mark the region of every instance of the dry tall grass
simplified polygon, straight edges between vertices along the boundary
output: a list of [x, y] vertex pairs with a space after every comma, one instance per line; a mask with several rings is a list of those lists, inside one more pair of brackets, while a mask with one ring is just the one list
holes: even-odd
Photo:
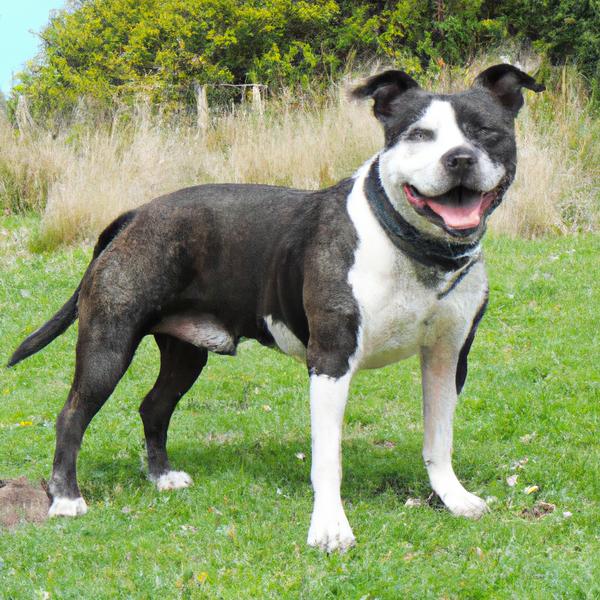
[[597, 231], [600, 225], [600, 119], [592, 113], [580, 80], [563, 69], [558, 88], [539, 95], [529, 94], [526, 105], [520, 114], [517, 123], [518, 166], [516, 178], [503, 203], [492, 221], [492, 231], [530, 238], [550, 233], [566, 233], [576, 231]]
[[[342, 88], [332, 88], [329, 98], [319, 103], [289, 95], [257, 107], [256, 100], [233, 111], [212, 115], [207, 128], [184, 118], [174, 125], [173, 120], [151, 114], [150, 108], [142, 104], [130, 115], [117, 114], [112, 122], [91, 127], [84, 121], [53, 136], [41, 130], [21, 114], [21, 133], [17, 133], [5, 122], [0, 121], [0, 195], [5, 197], [4, 204], [16, 209], [28, 206], [38, 210], [46, 200], [38, 244], [45, 247], [93, 236], [116, 215], [161, 194], [189, 185], [208, 182], [262, 182], [310, 189], [326, 186], [350, 174], [381, 146], [382, 134], [367, 105], [349, 101]], [[595, 229], [598, 225], [598, 177], [600, 126], [586, 111], [586, 98], [575, 77], [568, 76], [557, 89], [540, 96], [529, 95], [518, 122], [519, 165], [517, 179], [491, 223], [492, 231], [513, 236], [535, 237], [543, 234]], [[465, 73], [455, 76], [446, 74], [433, 85], [444, 90], [464, 86]]]

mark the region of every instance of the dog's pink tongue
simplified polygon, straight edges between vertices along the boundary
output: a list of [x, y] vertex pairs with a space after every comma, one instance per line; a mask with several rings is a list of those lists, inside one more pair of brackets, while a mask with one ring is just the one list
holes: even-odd
[[442, 218], [447, 226], [454, 229], [468, 229], [476, 227], [479, 225], [481, 218], [480, 210], [481, 206], [481, 198], [469, 205], [455, 205], [443, 204], [430, 200], [426, 200], [427, 206]]

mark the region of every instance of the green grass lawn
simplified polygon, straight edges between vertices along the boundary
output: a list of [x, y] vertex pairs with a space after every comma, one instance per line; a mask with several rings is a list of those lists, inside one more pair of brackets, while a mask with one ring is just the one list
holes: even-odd
[[[485, 243], [492, 298], [470, 356], [470, 374], [456, 414], [454, 468], [468, 489], [488, 499], [492, 511], [477, 523], [453, 517], [435, 502], [419, 507], [405, 507], [407, 498], [427, 499], [431, 492], [420, 455], [422, 434], [419, 367], [415, 359], [376, 371], [359, 373], [353, 384], [345, 425], [343, 498], [359, 545], [346, 554], [327, 556], [305, 545], [311, 511], [309, 414], [305, 368], [293, 360], [252, 343], [243, 343], [236, 358], [213, 356], [199, 381], [182, 401], [172, 421], [169, 447], [173, 466], [190, 472], [195, 485], [187, 490], [159, 494], [145, 478], [143, 435], [137, 407], [156, 377], [158, 354], [150, 337], [143, 342], [128, 373], [87, 432], [79, 460], [79, 482], [90, 512], [78, 519], [57, 519], [0, 532], [0, 598], [37, 598], [49, 591], [50, 598], [345, 598], [600, 598], [600, 351], [598, 237], [584, 236], [532, 241], [489, 239]], [[33, 480], [49, 477], [54, 447], [54, 420], [65, 400], [73, 372], [75, 326], [45, 350], [0, 376], [0, 479], [25, 475]], [[86, 245], [38, 255], [26, 251], [33, 219], [0, 219], [0, 301], [1, 359], [4, 363], [19, 341], [53, 314], [75, 289], [92, 251]], [[535, 519], [526, 512], [539, 500], [557, 505], [555, 512]], [[506, 477], [517, 474], [517, 484], [509, 488]], [[534, 484], [540, 490], [528, 495], [523, 491]]]

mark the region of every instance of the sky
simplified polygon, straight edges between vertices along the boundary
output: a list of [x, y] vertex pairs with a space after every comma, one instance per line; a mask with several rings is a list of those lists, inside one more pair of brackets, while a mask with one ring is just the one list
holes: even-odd
[[66, 0], [0, 0], [0, 89], [7, 96], [11, 88], [13, 75], [22, 69], [25, 62], [33, 57], [39, 52], [40, 40], [35, 34], [43, 29], [49, 19], [49, 14], [52, 9], [62, 8]]

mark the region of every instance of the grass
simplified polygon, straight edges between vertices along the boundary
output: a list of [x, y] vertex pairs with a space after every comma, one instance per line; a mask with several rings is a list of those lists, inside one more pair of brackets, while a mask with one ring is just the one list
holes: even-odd
[[[0, 535], [0, 598], [41, 598], [46, 591], [53, 598], [434, 598], [599, 598], [600, 594], [600, 518], [599, 375], [596, 356], [600, 355], [597, 271], [597, 237], [582, 235], [531, 241], [488, 238], [486, 252], [491, 285], [490, 306], [472, 350], [470, 375], [458, 409], [455, 434], [455, 470], [468, 489], [490, 499], [491, 513], [478, 522], [455, 518], [438, 506], [406, 507], [407, 498], [427, 499], [431, 492], [420, 456], [422, 434], [418, 361], [413, 359], [381, 370], [359, 373], [353, 385], [345, 424], [343, 498], [359, 546], [344, 555], [324, 555], [304, 545], [311, 511], [309, 421], [306, 370], [293, 360], [249, 342], [241, 346], [238, 358], [213, 357], [197, 384], [181, 402], [172, 422], [169, 447], [173, 465], [190, 472], [196, 484], [188, 490], [159, 494], [145, 478], [143, 468], [143, 434], [136, 408], [157, 374], [157, 352], [150, 339], [144, 341], [129, 372], [87, 431], [79, 461], [79, 481], [91, 511], [83, 518], [50, 520], [40, 526], [24, 525]], [[16, 369], [0, 373], [0, 479], [25, 475], [34, 481], [49, 476], [54, 442], [53, 422], [64, 401], [72, 375], [76, 327]], [[60, 249], [50, 254], [31, 254], [25, 249], [38, 218], [11, 217], [0, 219], [0, 323], [3, 361], [24, 336], [47, 319], [76, 286], [92, 251], [86, 243]], [[557, 510], [541, 518], [529, 518], [522, 513], [539, 501], [554, 503]], [[519, 474], [515, 488], [508, 487], [506, 477]], [[527, 496], [524, 489], [536, 484], [540, 491]]]
[[[39, 250], [94, 237], [106, 224], [123, 211], [139, 205], [156, 196], [192, 184], [215, 182], [266, 183], [311, 189], [327, 186], [351, 174], [382, 146], [382, 133], [367, 104], [348, 101], [345, 87], [333, 84], [325, 98], [288, 93], [264, 103], [259, 111], [251, 102], [228, 111], [214, 110], [199, 124], [187, 117], [171, 118], [144, 103], [116, 112], [112, 120], [98, 122], [82, 108], [72, 124], [50, 132], [34, 123], [23, 104], [17, 132], [0, 114], [0, 208], [14, 212], [30, 209], [44, 214], [39, 232], [31, 246]], [[552, 72], [547, 78], [548, 90], [540, 95], [526, 92], [526, 104], [517, 121], [519, 166], [516, 180], [492, 225], [496, 233], [531, 238], [550, 233], [597, 231], [600, 223], [600, 200], [597, 182], [600, 171], [600, 120], [593, 110], [581, 78], [575, 72], [566, 68]], [[502, 59], [485, 55], [467, 69], [445, 69], [422, 83], [426, 88], [446, 92], [469, 87], [478, 72]], [[534, 62], [523, 67], [535, 73]]]

